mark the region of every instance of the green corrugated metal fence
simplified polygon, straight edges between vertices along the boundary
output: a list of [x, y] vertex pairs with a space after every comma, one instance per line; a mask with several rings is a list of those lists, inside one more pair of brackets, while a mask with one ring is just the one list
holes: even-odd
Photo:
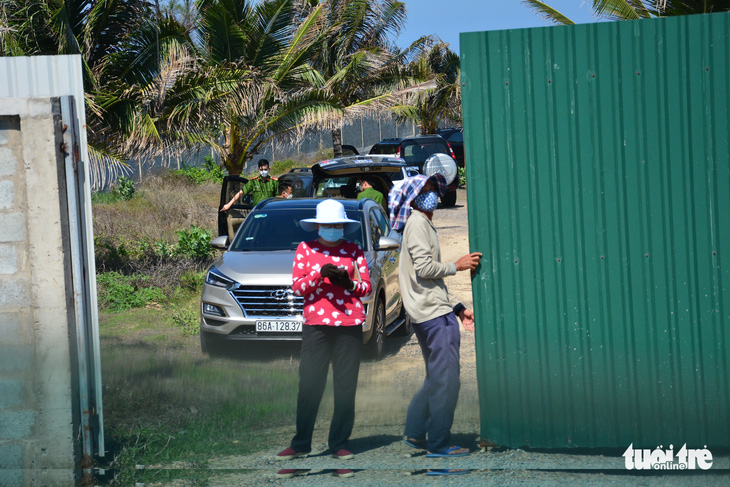
[[724, 13], [649, 20], [461, 34], [464, 122], [471, 249], [486, 254], [472, 284], [477, 322], [477, 352], [482, 438], [508, 447], [655, 447], [659, 445], [730, 446], [729, 332], [730, 314], [730, 254], [730, 166], [729, 162], [730, 70], [730, 15]]

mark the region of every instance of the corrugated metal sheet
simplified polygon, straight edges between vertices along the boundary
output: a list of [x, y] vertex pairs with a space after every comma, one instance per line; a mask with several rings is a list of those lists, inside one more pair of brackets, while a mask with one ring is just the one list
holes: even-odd
[[478, 323], [477, 352], [482, 438], [507, 446], [558, 447], [652, 447], [671, 444], [692, 447], [730, 445], [730, 351], [730, 265], [722, 263], [730, 254], [730, 152], [728, 131], [730, 107], [730, 15], [725, 13], [638, 21], [461, 34], [462, 76], [471, 248], [486, 254], [472, 287]]
[[[103, 416], [97, 298], [90, 183], [91, 177], [87, 142], [82, 61], [80, 55], [60, 55], [58, 56], [0, 57], [0, 98], [69, 97], [73, 98], [73, 108], [67, 106], [70, 102], [66, 99], [62, 100], [64, 122], [71, 130], [65, 136], [65, 141], [73, 144], [73, 158], [68, 158], [67, 180], [69, 197], [70, 223], [75, 232], [72, 236], [72, 247], [74, 267], [77, 340], [80, 348], [77, 352], [79, 364], [79, 386], [83, 431], [83, 454], [104, 456]], [[85, 441], [91, 436], [94, 442]], [[75, 123], [66, 117], [73, 117]]]

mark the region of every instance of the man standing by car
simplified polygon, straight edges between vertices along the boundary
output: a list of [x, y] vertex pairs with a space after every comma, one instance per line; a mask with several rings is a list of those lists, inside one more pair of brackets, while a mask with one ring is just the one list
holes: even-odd
[[[444, 278], [463, 270], [475, 270], [483, 254], [476, 252], [467, 254], [454, 263], [442, 263], [438, 237], [432, 218], [440, 196], [446, 193], [446, 182], [439, 173], [429, 178], [420, 174], [391, 189], [389, 196], [389, 205], [392, 225], [396, 230], [404, 227], [399, 268], [401, 292], [404, 306], [410, 318], [425, 360], [427, 373], [422, 387], [413, 398], [408, 409], [404, 434], [406, 444], [415, 448], [427, 448], [427, 457], [451, 457], [468, 455], [470, 450], [451, 444], [450, 431], [460, 388], [459, 365], [460, 332], [457, 315], [467, 331], [474, 331], [474, 313], [460, 303], [452, 304]], [[434, 471], [429, 474], [453, 474], [460, 471]]]
[[384, 197], [382, 193], [376, 190], [373, 186], [373, 179], [368, 176], [362, 176], [360, 179], [360, 186], [361, 192], [357, 195], [357, 199], [360, 200], [364, 198], [370, 198], [374, 200], [379, 204], [385, 208]]
[[261, 159], [258, 163], [259, 173], [259, 177], [252, 178], [247, 182], [239, 192], [235, 194], [229, 202], [221, 208], [221, 211], [226, 211], [244, 195], [250, 193], [253, 197], [253, 207], [266, 198], [277, 196], [278, 183], [277, 179], [270, 177], [269, 172], [269, 161], [265, 159]]

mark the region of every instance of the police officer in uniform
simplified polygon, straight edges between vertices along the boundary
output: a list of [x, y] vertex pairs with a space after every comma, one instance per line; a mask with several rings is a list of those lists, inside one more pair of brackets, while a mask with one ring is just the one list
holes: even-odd
[[261, 159], [258, 163], [260, 177], [251, 178], [243, 187], [227, 204], [222, 207], [221, 211], [226, 211], [241, 198], [245, 194], [252, 194], [254, 207], [260, 202], [267, 198], [277, 196], [278, 180], [269, 176], [269, 161], [265, 159]]
[[261, 159], [258, 164], [260, 177], [251, 178], [247, 183], [245, 183], [242, 189], [234, 194], [230, 201], [221, 208], [220, 212], [228, 212], [226, 217], [227, 221], [229, 239], [233, 239], [233, 237], [247, 215], [249, 211], [248, 209], [236, 209], [229, 211], [234, 204], [246, 194], [252, 194], [253, 202], [254, 206], [264, 199], [277, 195], [278, 180], [269, 176], [269, 162], [265, 159]]

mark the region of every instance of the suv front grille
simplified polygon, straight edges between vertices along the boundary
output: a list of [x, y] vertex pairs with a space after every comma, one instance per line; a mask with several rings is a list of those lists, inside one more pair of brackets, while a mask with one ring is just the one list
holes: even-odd
[[238, 286], [230, 291], [234, 298], [241, 307], [247, 317], [255, 317], [259, 316], [264, 317], [301, 317], [303, 313], [303, 298], [294, 294], [291, 287], [273, 286]]

